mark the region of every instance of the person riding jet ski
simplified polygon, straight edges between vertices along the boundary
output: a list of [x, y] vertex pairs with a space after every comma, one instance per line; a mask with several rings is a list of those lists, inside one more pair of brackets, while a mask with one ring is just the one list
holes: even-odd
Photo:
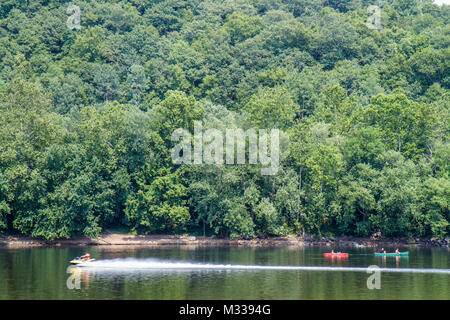
[[91, 259], [91, 257], [89, 253], [87, 252], [82, 256], [79, 258], [83, 260], [87, 260]]
[[82, 256], [78, 257], [77, 257], [70, 261], [71, 264], [80, 264], [86, 262], [91, 262], [96, 260], [90, 257], [92, 256], [87, 252]]

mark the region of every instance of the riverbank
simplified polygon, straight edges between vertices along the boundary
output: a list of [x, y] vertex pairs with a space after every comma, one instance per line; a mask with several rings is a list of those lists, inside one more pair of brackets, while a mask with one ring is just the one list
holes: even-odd
[[251, 246], [259, 247], [268, 246], [327, 246], [336, 248], [339, 247], [382, 247], [431, 246], [449, 246], [450, 242], [450, 238], [443, 239], [390, 239], [382, 238], [378, 239], [349, 237], [329, 238], [319, 239], [311, 236], [303, 237], [293, 236], [262, 238], [248, 240], [219, 238], [214, 236], [206, 237], [201, 236], [173, 235], [134, 235], [108, 232], [104, 232], [98, 238], [80, 237], [72, 239], [62, 239], [49, 241], [25, 236], [11, 235], [0, 235], [0, 246], [13, 247], [65, 246], [147, 246], [151, 247], [166, 246]]

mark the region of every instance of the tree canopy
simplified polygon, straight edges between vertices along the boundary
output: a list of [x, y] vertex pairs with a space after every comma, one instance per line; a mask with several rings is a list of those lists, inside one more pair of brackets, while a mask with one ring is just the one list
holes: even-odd
[[[375, 1], [381, 12], [379, 28], [371, 28], [369, 1], [301, 0], [252, 1], [228, 0], [135, 0], [13, 1], [0, 2], [0, 232], [19, 233], [47, 239], [68, 238], [79, 235], [96, 236], [106, 228], [121, 228], [134, 233], [183, 233], [215, 235], [237, 238], [299, 234], [371, 236], [375, 231], [390, 237], [446, 237], [450, 232], [449, 127], [450, 88], [450, 6], [437, 6], [430, 1], [402, 0]], [[280, 130], [280, 166], [275, 175], [261, 175], [260, 164], [218, 164], [174, 163], [171, 158], [173, 130], [184, 129], [194, 135], [195, 122], [225, 135], [227, 129]], [[68, 19], [78, 11], [67, 11], [72, 4], [80, 9], [79, 27], [69, 28]]]

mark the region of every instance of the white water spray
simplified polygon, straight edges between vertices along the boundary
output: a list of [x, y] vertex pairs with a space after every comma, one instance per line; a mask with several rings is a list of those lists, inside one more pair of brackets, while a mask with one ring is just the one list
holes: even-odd
[[[161, 271], [196, 271], [205, 270], [210, 271], [215, 270], [219, 271], [226, 270], [243, 270], [254, 271], [258, 270], [315, 271], [336, 271], [359, 272], [366, 272], [368, 267], [343, 267], [321, 266], [291, 266], [269, 265], [243, 265], [221, 264], [201, 263], [181, 261], [173, 261], [154, 259], [118, 258], [120, 259], [99, 260], [78, 264], [77, 266], [90, 269], [110, 271], [129, 271], [138, 270]], [[378, 268], [380, 272], [420, 273], [450, 274], [450, 269], [437, 269], [415, 268]]]

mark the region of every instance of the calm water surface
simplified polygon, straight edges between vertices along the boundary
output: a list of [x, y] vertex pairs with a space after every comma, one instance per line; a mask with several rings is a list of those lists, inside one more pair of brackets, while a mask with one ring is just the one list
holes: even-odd
[[[201, 299], [395, 299], [450, 299], [450, 269], [449, 248], [409, 248], [409, 257], [375, 257], [372, 249], [347, 249], [351, 256], [344, 260], [325, 259], [321, 254], [331, 249], [317, 247], [311, 248], [284, 247], [264, 248], [245, 248], [225, 247], [203, 248], [172, 247], [164, 249], [119, 247], [66, 247], [62, 248], [40, 248], [12, 249], [0, 248], [0, 299]], [[380, 281], [381, 289], [367, 289], [367, 280], [371, 275], [364, 269], [341, 271], [322, 267], [353, 267], [366, 268], [374, 264], [381, 268], [406, 269], [401, 272], [381, 272]], [[70, 269], [68, 262], [88, 250], [97, 261], [91, 266]], [[446, 269], [446, 273], [434, 273], [427, 270], [422, 273], [410, 272], [419, 269]], [[308, 271], [285, 266], [316, 267]]]

